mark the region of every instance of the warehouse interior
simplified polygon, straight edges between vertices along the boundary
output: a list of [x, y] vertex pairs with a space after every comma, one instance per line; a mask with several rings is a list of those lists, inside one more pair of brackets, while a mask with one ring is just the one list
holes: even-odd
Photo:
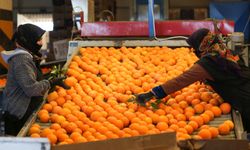
[[[0, 0], [0, 143], [5, 144], [4, 149], [14, 150], [24, 146], [28, 149], [55, 150], [85, 149], [94, 150], [102, 148], [106, 150], [117, 149], [125, 150], [130, 149], [152, 150], [167, 149], [174, 150], [209, 149], [250, 149], [250, 120], [249, 116], [250, 98], [250, 4], [249, 0], [75, 0]], [[16, 126], [15, 135], [12, 128]]]

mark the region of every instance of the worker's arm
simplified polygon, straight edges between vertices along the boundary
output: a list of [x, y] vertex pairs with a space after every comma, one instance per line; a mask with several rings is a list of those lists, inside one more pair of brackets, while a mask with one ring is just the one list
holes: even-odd
[[[21, 55], [14, 58], [15, 63], [13, 64], [15, 69], [15, 76], [16, 80], [23, 90], [27, 96], [31, 97], [34, 96], [43, 96], [50, 87], [50, 84], [48, 80], [37, 81], [36, 78], [35, 70], [34, 66], [31, 62], [27, 61], [20, 60], [20, 59], [24, 59], [23, 56], [24, 55]], [[18, 63], [18, 62], [22, 62], [23, 63]]]
[[202, 66], [198, 64], [194, 64], [191, 68], [182, 74], [177, 77], [170, 80], [161, 85], [161, 86], [166, 94], [167, 95], [179, 90], [180, 90], [185, 87], [197, 81], [204, 81], [208, 79], [209, 80], [213, 80], [213, 79], [210, 75]]
[[145, 105], [145, 103], [154, 97], [155, 97], [158, 99], [164, 98], [167, 95], [182, 89], [183, 88], [197, 81], [213, 80], [213, 79], [209, 73], [200, 65], [198, 64], [194, 64], [190, 69], [186, 71], [182, 74], [175, 78], [165, 82], [165, 83], [159, 86], [154, 87], [151, 91], [137, 95], [136, 96], [136, 101], [141, 105]]

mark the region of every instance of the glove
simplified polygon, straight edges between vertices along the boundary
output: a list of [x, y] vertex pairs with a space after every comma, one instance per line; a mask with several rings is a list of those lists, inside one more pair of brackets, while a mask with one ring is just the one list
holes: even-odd
[[138, 104], [142, 106], [145, 106], [148, 101], [155, 97], [157, 99], [161, 99], [167, 96], [162, 87], [161, 86], [157, 86], [155, 87], [150, 91], [146, 93], [138, 94], [140, 95], [135, 95], [135, 99]]
[[142, 106], [145, 106], [146, 105], [146, 101], [147, 102], [153, 98], [154, 96], [154, 94], [150, 91], [151, 92], [144, 93], [137, 95], [135, 95], [135, 99], [138, 104]]
[[55, 87], [57, 85], [63, 87], [65, 89], [70, 89], [70, 87], [66, 85], [63, 81], [66, 77], [61, 77], [57, 78], [54, 78], [50, 80], [49, 80], [51, 87]]

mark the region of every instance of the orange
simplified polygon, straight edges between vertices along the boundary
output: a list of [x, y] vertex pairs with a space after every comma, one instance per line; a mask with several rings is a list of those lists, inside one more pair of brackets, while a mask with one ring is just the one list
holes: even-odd
[[175, 98], [176, 102], [180, 102], [185, 100], [185, 97], [182, 95], [177, 95]]
[[188, 125], [192, 126], [194, 130], [198, 129], [199, 125], [196, 121], [189, 121]]
[[203, 125], [198, 129], [207, 129], [211, 126], [208, 125]]
[[35, 138], [40, 138], [40, 134], [36, 133], [34, 133], [30, 135], [30, 137]]
[[193, 134], [192, 139], [197, 140], [201, 140], [202, 138], [202, 137], [198, 135], [194, 135]]
[[204, 121], [202, 117], [200, 116], [192, 116], [190, 119], [190, 121], [194, 121], [198, 123], [199, 126], [202, 126], [204, 123]]
[[212, 111], [215, 117], [217, 117], [221, 116], [222, 112], [220, 108], [217, 106], [213, 106], [210, 110]]
[[210, 127], [208, 128], [212, 135], [212, 138], [216, 138], [219, 134], [219, 132], [218, 128], [214, 127]]
[[168, 124], [165, 122], [158, 122], [156, 126], [156, 128], [157, 128], [161, 131], [166, 131], [164, 130], [168, 129]]
[[171, 129], [175, 131], [177, 131], [179, 128], [179, 126], [175, 124], [172, 124], [168, 127]]
[[211, 98], [213, 99], [210, 99], [209, 103], [214, 106], [218, 106], [219, 105], [219, 101], [217, 99]]
[[58, 96], [63, 97], [65, 97], [67, 94], [66, 90], [62, 88], [61, 88], [57, 91], [58, 95]]
[[150, 116], [150, 117], [155, 125], [157, 123], [159, 122], [159, 115], [157, 114], [153, 114], [151, 115]]
[[199, 114], [204, 112], [204, 106], [201, 104], [198, 104], [194, 105], [194, 108], [195, 112]]
[[56, 144], [57, 142], [57, 136], [53, 134], [50, 134], [46, 136], [49, 140], [51, 144]]
[[48, 135], [53, 133], [53, 130], [49, 128], [46, 128], [42, 130], [41, 135], [42, 137], [46, 137]]
[[29, 130], [29, 135], [31, 135], [35, 133], [39, 134], [40, 132], [40, 128], [36, 126], [32, 126]]
[[183, 109], [187, 108], [188, 107], [188, 103], [186, 101], [183, 101], [179, 102], [180, 107]]
[[50, 117], [49, 114], [45, 113], [44, 113], [40, 115], [39, 118], [41, 122], [45, 123], [49, 122]]
[[204, 113], [200, 115], [202, 117], [205, 124], [209, 122], [210, 120], [210, 116], [207, 114]]
[[76, 141], [77, 138], [83, 136], [78, 132], [73, 132], [70, 134], [70, 138], [74, 141]]
[[196, 106], [195, 105], [200, 103], [200, 100], [198, 99], [193, 99], [191, 102], [192, 106]]
[[176, 124], [181, 128], [183, 128], [187, 125], [186, 121], [180, 121]]
[[163, 115], [167, 114], [166, 113], [163, 109], [158, 109], [154, 112], [160, 116]]
[[137, 131], [141, 134], [145, 134], [149, 131], [148, 130], [147, 126], [144, 125], [140, 125], [137, 129]]
[[61, 142], [67, 140], [65, 139], [69, 139], [69, 136], [65, 133], [60, 133], [57, 135], [58, 141], [60, 141]]
[[78, 121], [78, 119], [75, 115], [71, 114], [67, 114], [66, 117], [67, 121], [72, 122]]
[[224, 123], [228, 125], [229, 125], [231, 131], [234, 127], [234, 123], [230, 120], [226, 120]]
[[41, 127], [38, 123], [34, 123], [34, 125], [33, 123], [31, 127], [36, 127], [41, 128]]
[[77, 127], [77, 125], [75, 123], [71, 122], [67, 124], [65, 128], [65, 129], [67, 132], [68, 133], [72, 133]]
[[211, 101], [209, 100], [213, 98], [213, 97], [211, 92], [201, 92], [200, 98], [201, 100], [206, 102]]
[[59, 106], [63, 106], [63, 104], [64, 104], [66, 100], [65, 101], [64, 97], [58, 97], [56, 100], [56, 101]]
[[65, 84], [72, 87], [73, 86], [77, 83], [77, 79], [75, 77], [71, 76], [72, 77], [67, 77], [65, 80]]
[[211, 139], [212, 137], [212, 135], [210, 131], [208, 130], [210, 129], [201, 129], [198, 133], [199, 136], [203, 139]]
[[220, 134], [222, 135], [226, 135], [230, 133], [230, 126], [228, 124], [222, 123], [224, 124], [220, 124], [218, 128]]
[[51, 112], [53, 108], [53, 106], [51, 104], [47, 103], [43, 105], [42, 109], [44, 109], [48, 111], [49, 112]]
[[182, 133], [187, 134], [187, 130], [184, 128], [179, 128], [177, 131], [177, 133]]
[[56, 130], [61, 129], [61, 127], [58, 123], [54, 123], [49, 127], [52, 129]]
[[210, 121], [214, 119], [214, 114], [211, 110], [207, 110], [203, 113], [206, 114], [211, 118], [209, 119]]
[[92, 112], [90, 116], [91, 120], [96, 121], [101, 117], [102, 117], [102, 113], [98, 111], [93, 111], [95, 112]]
[[175, 117], [177, 121], [186, 121], [186, 116], [183, 114], [177, 114]]
[[184, 128], [185, 128], [188, 134], [192, 134], [194, 130], [192, 126], [187, 124]]
[[42, 109], [38, 112], [38, 116], [41, 116], [43, 114], [48, 114], [48, 111], [44, 109]]
[[[159, 122], [164, 122], [168, 123], [168, 119], [169, 120], [167, 116], [163, 115], [164, 116], [159, 116]], [[152, 119], [147, 117], [145, 118], [148, 118], [149, 121], [150, 119], [152, 124]], [[150, 121], [147, 122], [150, 123]]]
[[76, 143], [80, 143], [87, 142], [87, 139], [85, 137], [81, 136], [77, 137], [74, 141]]
[[220, 108], [223, 114], [227, 114], [231, 112], [231, 105], [228, 103], [222, 103], [220, 106]]
[[66, 118], [63, 116], [57, 115], [59, 116], [56, 116], [55, 122], [61, 124], [66, 121]]
[[54, 92], [49, 93], [47, 97], [48, 102], [50, 102], [58, 98], [58, 95], [56, 91], [52, 91]]

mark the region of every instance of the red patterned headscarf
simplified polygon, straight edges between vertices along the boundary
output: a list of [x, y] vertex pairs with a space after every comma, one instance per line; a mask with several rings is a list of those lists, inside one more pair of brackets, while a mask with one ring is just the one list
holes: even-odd
[[231, 51], [231, 50], [228, 49], [218, 35], [210, 32], [208, 32], [208, 33], [203, 39], [199, 47], [200, 55], [201, 57], [207, 54], [216, 55], [222, 56], [221, 57], [233, 62], [237, 63], [238, 59], [239, 61], [239, 56], [237, 55], [233, 55]]

